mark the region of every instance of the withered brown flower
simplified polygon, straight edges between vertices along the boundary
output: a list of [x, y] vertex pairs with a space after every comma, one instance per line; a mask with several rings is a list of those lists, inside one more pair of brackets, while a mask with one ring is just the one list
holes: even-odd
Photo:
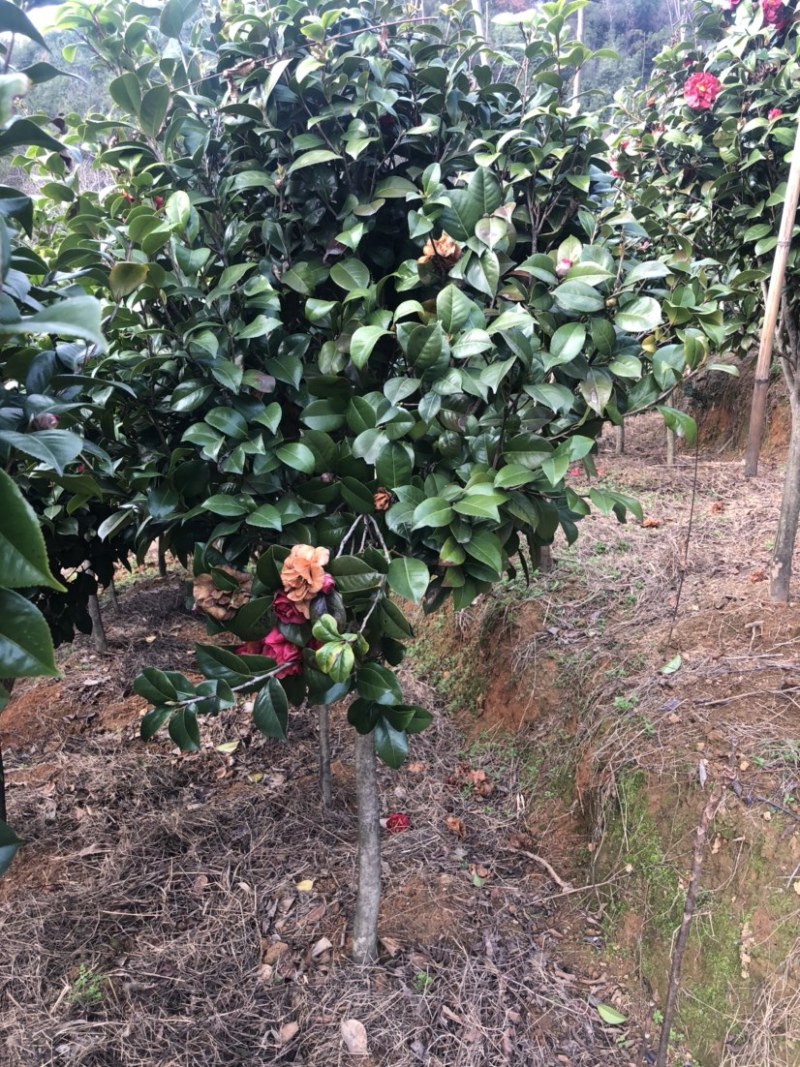
[[330, 553], [327, 548], [317, 548], [301, 544], [293, 547], [281, 569], [281, 580], [288, 599], [295, 603], [299, 611], [308, 619], [310, 601], [322, 590], [327, 575], [323, 569], [330, 559]]
[[377, 512], [382, 512], [388, 510], [392, 503], [393, 499], [391, 492], [384, 488], [379, 488], [374, 494], [373, 499], [374, 507]]
[[462, 257], [462, 250], [455, 240], [444, 232], [441, 237], [437, 239], [432, 238], [428, 240], [423, 248], [423, 252], [417, 261], [419, 265], [424, 265], [432, 261], [443, 268], [449, 269]]
[[238, 582], [238, 589], [228, 590], [217, 588], [210, 574], [201, 574], [195, 578], [193, 586], [194, 603], [197, 609], [219, 622], [226, 622], [234, 618], [239, 609], [249, 601], [252, 584], [252, 577], [225, 564], [217, 568]]

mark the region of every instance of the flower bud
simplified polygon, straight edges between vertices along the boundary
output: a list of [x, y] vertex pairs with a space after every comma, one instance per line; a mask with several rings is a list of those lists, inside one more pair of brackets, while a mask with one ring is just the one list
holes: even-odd
[[329, 613], [326, 597], [321, 593], [311, 601], [309, 607], [309, 619], [313, 622], [320, 618], [324, 615]]
[[37, 430], [51, 430], [56, 428], [59, 424], [59, 417], [51, 413], [45, 412], [36, 416], [33, 420], [33, 427]]
[[562, 278], [569, 272], [573, 265], [572, 261], [567, 258], [560, 258], [556, 266], [555, 271], [557, 277]]

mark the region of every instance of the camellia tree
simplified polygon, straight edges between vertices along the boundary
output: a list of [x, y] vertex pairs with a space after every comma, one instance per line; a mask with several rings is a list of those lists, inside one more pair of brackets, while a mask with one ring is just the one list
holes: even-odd
[[[695, 35], [661, 53], [650, 86], [618, 115], [620, 124], [626, 126], [618, 145], [614, 166], [623, 190], [673, 271], [696, 271], [684, 293], [693, 292], [693, 299], [665, 302], [667, 320], [676, 327], [693, 315], [711, 322], [710, 334], [718, 348], [747, 356], [757, 342], [764, 316], [766, 289], [786, 193], [790, 151], [794, 145], [800, 96], [797, 19], [793, 7], [774, 0], [734, 0], [721, 4], [698, 4]], [[790, 251], [775, 343], [788, 389], [792, 416], [792, 430], [783, 499], [774, 549], [771, 588], [773, 600], [788, 600], [792, 557], [800, 508], [800, 250], [796, 244]]]
[[[37, 605], [49, 598], [61, 598], [60, 615], [66, 602], [79, 615], [82, 603], [55, 576], [65, 545], [54, 540], [59, 518], [76, 527], [78, 520], [64, 506], [74, 495], [78, 464], [109, 459], [81, 433], [80, 375], [74, 374], [80, 353], [103, 350], [99, 303], [65, 275], [58, 278], [38, 250], [34, 239], [35, 209], [33, 199], [12, 186], [0, 185], [0, 462], [0, 712], [5, 707], [16, 679], [57, 674], [52, 635], [66, 628], [64, 619], [52, 627], [53, 613], [46, 619]], [[24, 150], [30, 160], [43, 155], [59, 158], [66, 148], [37, 121], [15, 116], [15, 103], [32, 85], [59, 77], [59, 69], [44, 61], [15, 72], [12, 65], [14, 41], [23, 36], [46, 47], [44, 39], [22, 9], [4, 0], [0, 4], [0, 29], [4, 65], [0, 80], [0, 155], [7, 157]], [[2, 753], [0, 749], [0, 875], [4, 872], [21, 842], [7, 823]], [[96, 538], [97, 549], [104, 557], [111, 549]], [[80, 563], [92, 554], [82, 540]]]
[[[591, 53], [569, 39], [568, 20], [581, 3], [557, 2], [521, 17], [519, 52], [499, 55], [475, 38], [470, 4], [455, 4], [435, 23], [390, 0], [352, 7], [294, 1], [265, 11], [236, 1], [205, 22], [196, 3], [168, 0], [157, 23], [149, 7], [111, 0], [98, 5], [65, 4], [61, 25], [79, 30], [117, 75], [109, 87], [121, 115], [79, 123], [75, 138], [98, 146], [98, 166], [114, 170], [117, 180], [67, 221], [89, 271], [105, 270], [102, 294], [116, 301], [106, 323], [110, 353], [92, 369], [98, 391], [115, 381], [133, 392], [105, 393], [106, 446], [124, 469], [133, 495], [105, 524], [106, 533], [131, 525], [145, 543], [155, 530], [194, 562], [196, 601], [230, 644], [198, 645], [193, 665], [206, 679], [198, 685], [181, 672], [143, 671], [135, 690], [154, 705], [141, 724], [146, 739], [164, 725], [184, 751], [199, 747], [198, 715], [220, 713], [242, 693], [254, 693], [254, 720], [269, 737], [287, 736], [289, 704], [326, 706], [349, 696], [359, 796], [359, 893], [354, 928], [354, 958], [375, 959], [380, 870], [375, 751], [392, 768], [403, 763], [410, 735], [428, 725], [430, 713], [405, 701], [395, 672], [412, 631], [398, 601], [462, 608], [518, 568], [529, 574], [560, 528], [571, 542], [590, 505], [624, 519], [638, 504], [618, 492], [592, 487], [586, 499], [564, 482], [569, 466], [590, 460], [603, 422], [652, 405], [704, 361], [708, 335], [699, 319], [670, 325], [661, 314], [665, 298], [690, 303], [670, 267], [641, 253], [641, 230], [607, 204], [610, 192], [601, 123], [570, 108], [571, 74]], [[689, 432], [686, 416], [665, 408], [665, 418]]]

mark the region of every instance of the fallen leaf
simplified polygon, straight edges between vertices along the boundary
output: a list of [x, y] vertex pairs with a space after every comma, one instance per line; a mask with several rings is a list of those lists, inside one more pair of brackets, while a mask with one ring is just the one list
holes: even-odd
[[394, 958], [399, 952], [401, 948], [400, 942], [390, 937], [380, 937], [380, 943], [390, 957]]
[[327, 909], [325, 902], [321, 902], [308, 912], [297, 924], [299, 927], [303, 927], [315, 924], [321, 920], [326, 913]]
[[659, 670], [662, 675], [670, 675], [679, 670], [682, 664], [682, 658], [679, 653]]
[[281, 1044], [288, 1044], [296, 1035], [299, 1031], [299, 1024], [294, 1021], [285, 1024], [281, 1027], [278, 1033], [278, 1039]]
[[257, 784], [263, 780], [264, 776], [263, 772], [253, 772], [247, 775], [248, 781], [253, 784]]
[[264, 953], [262, 961], [264, 964], [271, 965], [275, 964], [281, 957], [285, 953], [289, 950], [288, 944], [280, 941], [270, 944]]
[[768, 577], [765, 567], [760, 567], [752, 571], [748, 576], [748, 582], [754, 584], [760, 582], [766, 581]]
[[648, 517], [643, 520], [641, 524], [642, 528], [648, 529], [653, 528], [659, 528], [661, 524], [661, 520], [653, 517]]
[[216, 750], [217, 751], [224, 754], [230, 754], [235, 752], [239, 746], [240, 742], [238, 739], [233, 741], [228, 742], [215, 746]]
[[795, 880], [793, 883], [793, 889], [796, 894], [800, 897], [800, 880]]
[[463, 840], [466, 832], [464, 821], [454, 816], [447, 816], [445, 820], [445, 825], [447, 830]]
[[622, 1025], [627, 1021], [627, 1017], [623, 1015], [614, 1008], [605, 1004], [601, 1003], [596, 1006], [597, 1011], [601, 1018], [606, 1024], [614, 1026]]
[[333, 948], [331, 941], [326, 937], [321, 937], [314, 945], [311, 952], [313, 958], [317, 958], [327, 951]]
[[406, 769], [409, 773], [417, 775], [425, 772], [427, 768], [426, 764], [419, 761], [415, 761], [406, 765]]
[[710, 510], [712, 514], [719, 514], [725, 511], [725, 503], [721, 501], [716, 501], [711, 504]]
[[458, 1024], [459, 1025], [464, 1025], [464, 1021], [462, 1017], [458, 1015], [446, 1005], [442, 1005], [441, 1012], [442, 1016], [450, 1021]]
[[341, 1026], [341, 1033], [343, 1041], [349, 1053], [354, 1056], [364, 1056], [368, 1055], [367, 1033], [365, 1027], [359, 1020], [351, 1018], [342, 1021]]
[[314, 883], [314, 879], [306, 879], [296, 883], [296, 888], [299, 892], [308, 893], [313, 890]]
[[149, 635], [145, 638], [146, 643], [150, 644], [154, 643], [157, 639], [157, 635], [153, 634]]

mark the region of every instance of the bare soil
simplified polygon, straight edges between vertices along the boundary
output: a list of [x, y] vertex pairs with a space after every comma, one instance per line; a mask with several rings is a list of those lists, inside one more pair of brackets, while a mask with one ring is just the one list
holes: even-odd
[[[555, 569], [526, 588], [518, 579], [467, 613], [422, 622], [405, 688], [436, 713], [433, 728], [413, 740], [411, 759], [400, 772], [381, 771], [384, 812], [408, 812], [411, 830], [385, 837], [381, 964], [367, 973], [351, 966], [347, 954], [355, 875], [355, 819], [349, 731], [341, 708], [333, 713], [335, 810], [324, 818], [317, 799], [316, 723], [312, 712], [294, 712], [289, 745], [261, 738], [245, 708], [204, 724], [202, 752], [181, 756], [164, 737], [144, 745], [136, 734], [145, 703], [130, 693], [135, 673], [147, 664], [191, 671], [193, 643], [204, 638], [202, 621], [185, 610], [180, 576], [142, 578], [120, 593], [120, 616], [104, 605], [111, 651], [99, 657], [84, 638], [63, 653], [64, 679], [22, 686], [0, 720], [9, 781], [9, 819], [28, 842], [0, 887], [0, 1061], [10, 1067], [204, 1067], [265, 1064], [463, 1067], [651, 1064], [699, 813], [712, 789], [724, 800], [708, 848], [699, 915], [686, 963], [674, 1049], [677, 1063], [793, 1066], [800, 814], [800, 608], [770, 605], [765, 580], [780, 493], [780, 472], [771, 452], [758, 479], [745, 483], [737, 457], [710, 448], [663, 466], [663, 433], [653, 419], [640, 419], [628, 431], [628, 456], [615, 457], [608, 442], [598, 459], [599, 481], [641, 498], [648, 523], [622, 525], [598, 515], [583, 521], [577, 546], [557, 546]], [[366, 1027], [370, 1055], [353, 1059], [342, 1042], [341, 1023], [355, 1017]], [[600, 1005], [614, 1006], [626, 1022], [609, 1026]]]

